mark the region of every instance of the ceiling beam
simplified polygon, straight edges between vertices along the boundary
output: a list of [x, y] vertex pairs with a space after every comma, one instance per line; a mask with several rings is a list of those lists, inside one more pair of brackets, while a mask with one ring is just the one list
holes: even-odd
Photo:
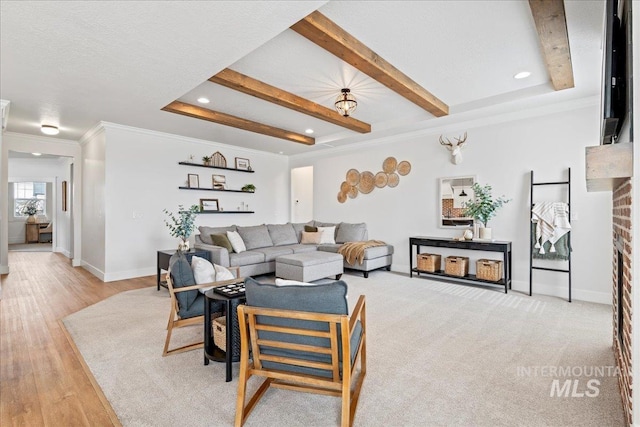
[[354, 67], [437, 117], [448, 115], [448, 106], [414, 81], [347, 32], [318, 11], [314, 11], [290, 28]]
[[371, 132], [371, 125], [367, 123], [357, 120], [351, 117], [344, 117], [334, 110], [328, 108], [291, 93], [227, 68], [223, 70], [209, 79], [210, 81], [281, 106], [331, 123], [361, 133], [367, 133]]
[[308, 145], [315, 145], [315, 138], [271, 126], [219, 112], [179, 101], [175, 101], [161, 109], [162, 110], [195, 118], [233, 127], [244, 130], [274, 137]]
[[565, 10], [563, 0], [529, 0], [530, 7], [536, 27], [541, 46], [543, 57], [555, 91], [574, 87], [574, 80], [568, 34], [566, 22]]

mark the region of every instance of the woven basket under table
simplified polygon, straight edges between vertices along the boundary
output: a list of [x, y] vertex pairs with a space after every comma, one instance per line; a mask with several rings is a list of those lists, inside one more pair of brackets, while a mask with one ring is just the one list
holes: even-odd
[[498, 260], [483, 259], [479, 259], [476, 263], [476, 277], [479, 279], [496, 282], [500, 281], [502, 277], [502, 261]]
[[422, 253], [417, 255], [417, 266], [418, 270], [428, 272], [435, 272], [441, 270], [441, 255], [435, 254]]
[[453, 276], [464, 277], [468, 275], [469, 267], [469, 257], [449, 256], [445, 258], [445, 274]]
[[[213, 336], [215, 345], [223, 351], [226, 351], [226, 316], [221, 316], [215, 318], [212, 323]], [[221, 313], [218, 314], [221, 315]]]

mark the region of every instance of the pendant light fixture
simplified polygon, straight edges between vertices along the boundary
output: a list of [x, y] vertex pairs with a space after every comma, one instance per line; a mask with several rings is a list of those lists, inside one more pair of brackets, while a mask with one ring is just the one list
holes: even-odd
[[464, 197], [468, 196], [467, 195], [463, 188], [460, 194], [459, 195], [459, 196]]
[[348, 88], [343, 88], [340, 95], [337, 98], [335, 102], [335, 107], [338, 112], [345, 117], [349, 117], [357, 107], [357, 102], [355, 98]]

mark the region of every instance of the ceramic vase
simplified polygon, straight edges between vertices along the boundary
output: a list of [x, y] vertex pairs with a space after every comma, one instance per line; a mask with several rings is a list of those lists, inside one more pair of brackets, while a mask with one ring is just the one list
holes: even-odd
[[480, 228], [479, 229], [479, 238], [482, 239], [490, 240], [492, 237], [492, 228], [482, 227]]

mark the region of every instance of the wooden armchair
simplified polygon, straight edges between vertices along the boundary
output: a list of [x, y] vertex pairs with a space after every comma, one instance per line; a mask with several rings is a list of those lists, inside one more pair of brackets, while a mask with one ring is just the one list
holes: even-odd
[[[260, 399], [270, 387], [335, 396], [342, 398], [341, 427], [352, 426], [360, 392], [366, 372], [366, 340], [365, 297], [360, 295], [352, 315], [289, 310], [242, 305], [237, 308], [241, 337], [241, 357], [235, 423], [237, 427], [242, 426]], [[248, 380], [253, 376], [264, 377], [264, 381], [245, 405]], [[247, 278], [247, 304], [250, 304], [250, 286]], [[357, 373], [358, 360], [360, 367]]]
[[[229, 268], [237, 278], [231, 280], [221, 281], [197, 285], [189, 264], [184, 257], [174, 261], [172, 257], [167, 278], [167, 285], [171, 300], [171, 306], [167, 328], [167, 334], [163, 352], [163, 356], [179, 353], [203, 347], [203, 340], [190, 344], [178, 347], [170, 350], [169, 347], [173, 329], [193, 325], [203, 325], [204, 319], [204, 296], [199, 289], [230, 284], [245, 281], [239, 277], [239, 267], [233, 267]], [[212, 311], [222, 311], [222, 303], [212, 304]]]

